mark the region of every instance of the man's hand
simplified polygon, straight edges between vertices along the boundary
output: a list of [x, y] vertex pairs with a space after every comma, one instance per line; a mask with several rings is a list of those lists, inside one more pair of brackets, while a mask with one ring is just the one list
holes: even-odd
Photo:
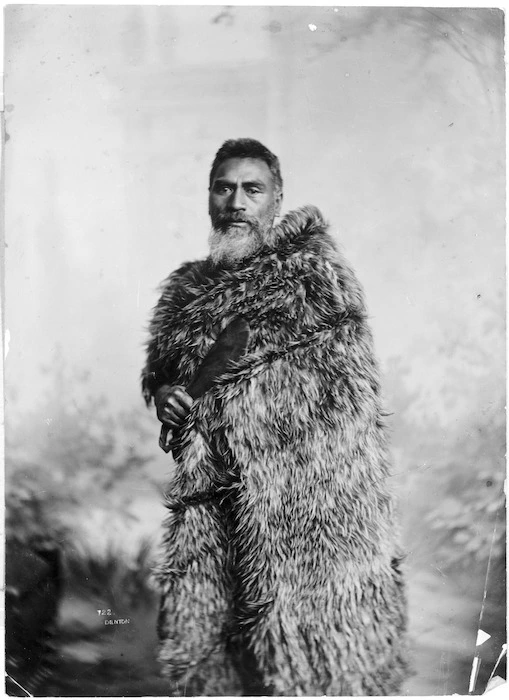
[[176, 385], [175, 386], [163, 385], [157, 391], [154, 398], [157, 411], [157, 417], [162, 423], [170, 429], [175, 429], [180, 427], [186, 418], [193, 403], [193, 399], [186, 391], [184, 387]]

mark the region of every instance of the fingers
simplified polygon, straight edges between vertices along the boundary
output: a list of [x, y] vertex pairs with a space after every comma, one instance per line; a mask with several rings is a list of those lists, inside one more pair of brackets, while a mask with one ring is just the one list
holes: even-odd
[[157, 408], [157, 413], [159, 420], [169, 427], [174, 428], [180, 427], [186, 418], [193, 403], [192, 399], [187, 393], [183, 387], [177, 386], [160, 395]]
[[158, 417], [163, 423], [171, 428], [179, 427], [185, 420], [187, 413], [182, 407], [178, 407], [170, 398], [161, 408], [158, 412]]
[[187, 393], [183, 387], [176, 387], [175, 392], [175, 396], [182, 406], [183, 406], [189, 411], [193, 404], [193, 400], [191, 396]]

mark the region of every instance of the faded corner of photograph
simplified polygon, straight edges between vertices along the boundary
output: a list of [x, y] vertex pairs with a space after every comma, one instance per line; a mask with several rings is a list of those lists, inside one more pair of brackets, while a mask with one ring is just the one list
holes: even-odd
[[505, 127], [504, 13], [499, 9], [469, 8], [9, 5], [5, 9], [5, 94], [3, 161], [5, 228], [4, 342], [5, 365], [6, 691], [10, 696], [355, 695], [421, 696], [481, 694], [506, 682], [505, 339]]

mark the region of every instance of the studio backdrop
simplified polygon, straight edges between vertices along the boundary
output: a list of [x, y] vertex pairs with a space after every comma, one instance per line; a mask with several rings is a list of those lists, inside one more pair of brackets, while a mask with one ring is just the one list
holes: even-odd
[[[503, 661], [495, 668], [504, 638], [504, 493], [505, 143], [503, 13], [488, 9], [294, 7], [9, 5], [5, 10], [5, 112], [3, 142], [5, 250], [4, 316], [6, 444], [7, 583], [31, 599], [16, 618], [10, 601], [7, 669], [12, 693], [36, 692], [49, 695], [166, 695], [155, 660], [157, 599], [149, 576], [163, 513], [162, 492], [172, 469], [171, 457], [158, 450], [158, 421], [143, 403], [139, 383], [150, 312], [158, 297], [158, 284], [182, 262], [206, 256], [209, 225], [207, 210], [208, 173], [216, 150], [227, 138], [250, 137], [260, 140], [280, 157], [284, 182], [283, 211], [311, 203], [321, 209], [338, 244], [364, 286], [379, 359], [392, 446], [392, 488], [397, 492], [408, 579], [414, 672], [406, 686], [407, 695], [467, 693], [475, 657], [481, 659], [474, 690], [484, 689], [490, 676], [503, 676]], [[479, 629], [490, 638], [479, 647]]]

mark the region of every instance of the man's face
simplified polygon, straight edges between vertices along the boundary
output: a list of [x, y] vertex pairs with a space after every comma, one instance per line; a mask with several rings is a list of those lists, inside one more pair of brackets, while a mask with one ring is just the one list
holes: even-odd
[[232, 158], [221, 163], [216, 172], [209, 193], [209, 212], [213, 228], [210, 240], [212, 257], [218, 261], [232, 261], [245, 258], [258, 250], [264, 243], [272, 227], [275, 215], [279, 214], [282, 195], [277, 189], [268, 165], [260, 159], [248, 158]]

